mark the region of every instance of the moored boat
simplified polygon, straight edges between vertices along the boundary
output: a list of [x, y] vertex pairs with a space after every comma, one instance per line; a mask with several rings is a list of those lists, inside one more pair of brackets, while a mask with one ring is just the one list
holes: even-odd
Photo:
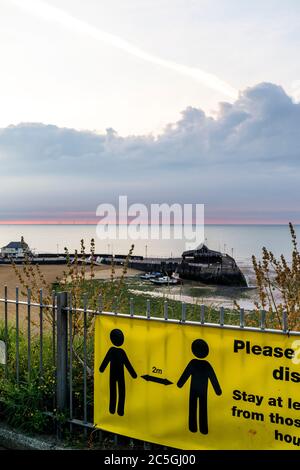
[[147, 273], [146, 273], [140, 276], [140, 279], [144, 280], [148, 280], [155, 279], [161, 277], [162, 277], [162, 273], [160, 272], [149, 272]]
[[151, 279], [149, 279], [151, 283], [155, 284], [156, 285], [175, 285], [179, 283], [181, 281], [177, 278], [176, 278], [168, 276], [162, 276], [162, 277]]

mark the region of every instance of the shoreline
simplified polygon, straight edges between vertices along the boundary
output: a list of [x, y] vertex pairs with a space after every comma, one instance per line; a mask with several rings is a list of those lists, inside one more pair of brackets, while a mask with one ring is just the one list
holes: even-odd
[[[0, 298], [2, 295], [2, 291], [4, 297], [4, 286], [7, 286], [8, 290], [8, 298], [10, 293], [15, 292], [15, 288], [17, 287], [21, 288], [19, 281], [13, 268], [11, 265], [0, 265]], [[66, 269], [66, 265], [56, 265], [39, 265], [39, 268], [48, 284], [55, 283], [57, 277], [61, 277]], [[111, 271], [111, 265], [103, 265], [101, 266], [95, 266], [94, 271], [95, 275], [94, 279], [105, 280], [110, 279]], [[124, 277], [130, 277], [140, 273], [139, 271], [129, 268], [128, 269]], [[115, 266], [115, 278], [121, 278], [123, 267]], [[88, 281], [90, 274], [89, 268], [87, 265], [86, 270], [86, 278]], [[38, 284], [38, 288], [43, 289], [43, 284], [41, 280]], [[17, 269], [22, 273], [22, 266], [17, 265]]]

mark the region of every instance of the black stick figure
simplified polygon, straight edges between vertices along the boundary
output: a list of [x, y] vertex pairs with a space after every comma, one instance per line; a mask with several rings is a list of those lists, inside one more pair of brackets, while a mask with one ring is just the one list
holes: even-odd
[[[199, 429], [202, 434], [208, 434], [208, 422], [207, 401], [208, 381], [210, 380], [216, 394], [221, 395], [222, 391], [213, 368], [208, 361], [195, 359], [192, 359], [187, 366], [177, 383], [178, 388], [182, 387], [191, 376], [189, 404], [189, 430], [192, 432], [197, 432], [197, 407], [199, 406], [198, 412], [199, 414]], [[194, 356], [200, 359], [205, 358], [209, 352], [208, 344], [204, 340], [198, 339], [193, 342], [191, 348]]]
[[[111, 347], [107, 353], [99, 369], [101, 373], [105, 371], [106, 367], [110, 362], [110, 394], [109, 411], [111, 414], [115, 414], [117, 404], [117, 411], [118, 415], [122, 416], [124, 415], [125, 397], [125, 382], [124, 365], [132, 377], [137, 379], [137, 375], [130, 362], [124, 350], [120, 347], [124, 341], [124, 336], [121, 330], [115, 329], [110, 332], [110, 337], [112, 344], [117, 347]], [[118, 393], [118, 405], [117, 402], [117, 391]]]

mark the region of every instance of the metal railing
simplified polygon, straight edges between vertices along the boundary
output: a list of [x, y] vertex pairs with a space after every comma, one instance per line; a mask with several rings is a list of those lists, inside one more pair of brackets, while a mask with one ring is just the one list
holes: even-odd
[[[131, 297], [128, 314], [118, 312], [117, 305], [111, 312], [103, 311], [101, 297], [99, 297], [97, 310], [88, 309], [88, 297], [84, 297], [82, 307], [76, 307], [70, 294], [65, 292], [52, 294], [51, 303], [44, 304], [43, 290], [39, 290], [39, 302], [33, 302], [31, 292], [28, 288], [25, 300], [20, 300], [19, 289], [15, 289], [15, 299], [9, 299], [7, 287], [4, 287], [4, 297], [0, 298], [1, 314], [0, 319], [3, 325], [3, 341], [8, 345], [10, 332], [13, 331], [13, 343], [14, 350], [6, 348], [6, 359], [4, 367], [5, 377], [13, 377], [17, 384], [26, 381], [30, 382], [34, 374], [38, 374], [39, 380], [43, 382], [45, 366], [52, 363], [55, 379], [53, 390], [53, 400], [45, 408], [47, 413], [54, 417], [56, 409], [67, 417], [71, 433], [76, 425], [83, 427], [86, 436], [88, 429], [94, 429], [93, 420], [93, 337], [91, 323], [96, 315], [117, 316], [134, 319], [196, 325], [212, 328], [220, 328], [240, 330], [272, 332], [279, 334], [289, 334], [286, 313], [282, 315], [281, 329], [266, 328], [266, 312], [261, 310], [258, 326], [246, 326], [246, 319], [251, 314], [243, 309], [230, 314], [237, 324], [230, 324], [226, 323], [227, 310], [221, 306], [218, 313], [218, 320], [214, 322], [208, 321], [207, 314], [208, 307], [202, 304], [193, 307], [197, 312], [193, 319], [188, 319], [188, 310], [190, 304], [182, 303], [180, 318], [170, 318], [169, 305], [168, 301], [164, 301], [162, 317], [152, 316], [151, 299], [146, 300], [144, 312], [136, 312], [134, 302]], [[77, 324], [80, 324], [81, 332], [79, 339], [75, 332]], [[35, 349], [38, 345], [38, 354], [32, 350], [32, 343], [35, 337]], [[118, 441], [118, 435], [112, 436], [116, 445]], [[10, 360], [10, 353], [15, 359], [14, 364]], [[101, 436], [109, 433], [98, 430]], [[45, 340], [47, 344], [47, 358], [45, 353]], [[20, 350], [20, 342], [22, 334], [22, 350]], [[34, 353], [36, 354], [34, 364], [32, 360]], [[300, 332], [292, 332], [299, 336]], [[145, 442], [144, 447], [149, 446]], [[51, 357], [49, 362], [49, 351]], [[20, 366], [22, 361], [22, 372]]]
[[[4, 288], [4, 298], [0, 298], [0, 304], [4, 305], [4, 324], [3, 339], [5, 344], [8, 345], [9, 329], [13, 328], [15, 332], [15, 375], [16, 383], [20, 383], [20, 331], [24, 332], [24, 329], [27, 329], [27, 380], [30, 381], [32, 372], [32, 365], [31, 360], [32, 354], [31, 347], [32, 333], [38, 334], [39, 338], [39, 375], [42, 381], [43, 375], [44, 345], [43, 339], [45, 322], [44, 313], [46, 309], [51, 316], [52, 329], [47, 331], [52, 335], [51, 341], [52, 345], [52, 358], [53, 366], [56, 366], [56, 296], [53, 291], [51, 304], [45, 304], [43, 297], [43, 290], [39, 289], [39, 302], [34, 302], [31, 298], [31, 289], [27, 290], [26, 300], [19, 300], [19, 287], [15, 288], [15, 299], [9, 299], [7, 285]], [[5, 355], [5, 361], [4, 368], [6, 378], [8, 375], [8, 351], [6, 346]], [[23, 306], [22, 318], [23, 316], [23, 325], [20, 327], [20, 320], [21, 314], [20, 310]], [[32, 314], [36, 311], [36, 320], [32, 321]], [[8, 308], [13, 307], [13, 312]]]

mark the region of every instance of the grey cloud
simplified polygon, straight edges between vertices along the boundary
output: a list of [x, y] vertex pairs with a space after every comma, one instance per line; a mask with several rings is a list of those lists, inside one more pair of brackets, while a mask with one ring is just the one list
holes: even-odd
[[[281, 200], [284, 207], [297, 208], [300, 201], [298, 186], [300, 171], [300, 105], [292, 100], [281, 87], [270, 83], [262, 83], [245, 90], [234, 104], [221, 103], [218, 115], [214, 118], [208, 116], [200, 109], [189, 107], [183, 111], [179, 121], [166, 126], [165, 130], [157, 137], [150, 135], [121, 137], [111, 128], [102, 134], [34, 123], [26, 123], [8, 127], [0, 130], [0, 157], [2, 178], [6, 176], [0, 194], [10, 195], [14, 210], [18, 210], [18, 186], [10, 184], [11, 179], [17, 175], [26, 178], [26, 193], [19, 201], [19, 210], [23, 207], [39, 210], [50, 208], [49, 185], [52, 189], [52, 208], [66, 204], [65, 210], [93, 210], [103, 199], [110, 201], [119, 194], [127, 194], [137, 202], [154, 201], [205, 202], [211, 213], [218, 213], [219, 208], [240, 211], [243, 203], [248, 210], [263, 207], [265, 211], [274, 211], [274, 200], [278, 201], [278, 188], [282, 189]], [[46, 186], [34, 184], [36, 180], [47, 182]]]

